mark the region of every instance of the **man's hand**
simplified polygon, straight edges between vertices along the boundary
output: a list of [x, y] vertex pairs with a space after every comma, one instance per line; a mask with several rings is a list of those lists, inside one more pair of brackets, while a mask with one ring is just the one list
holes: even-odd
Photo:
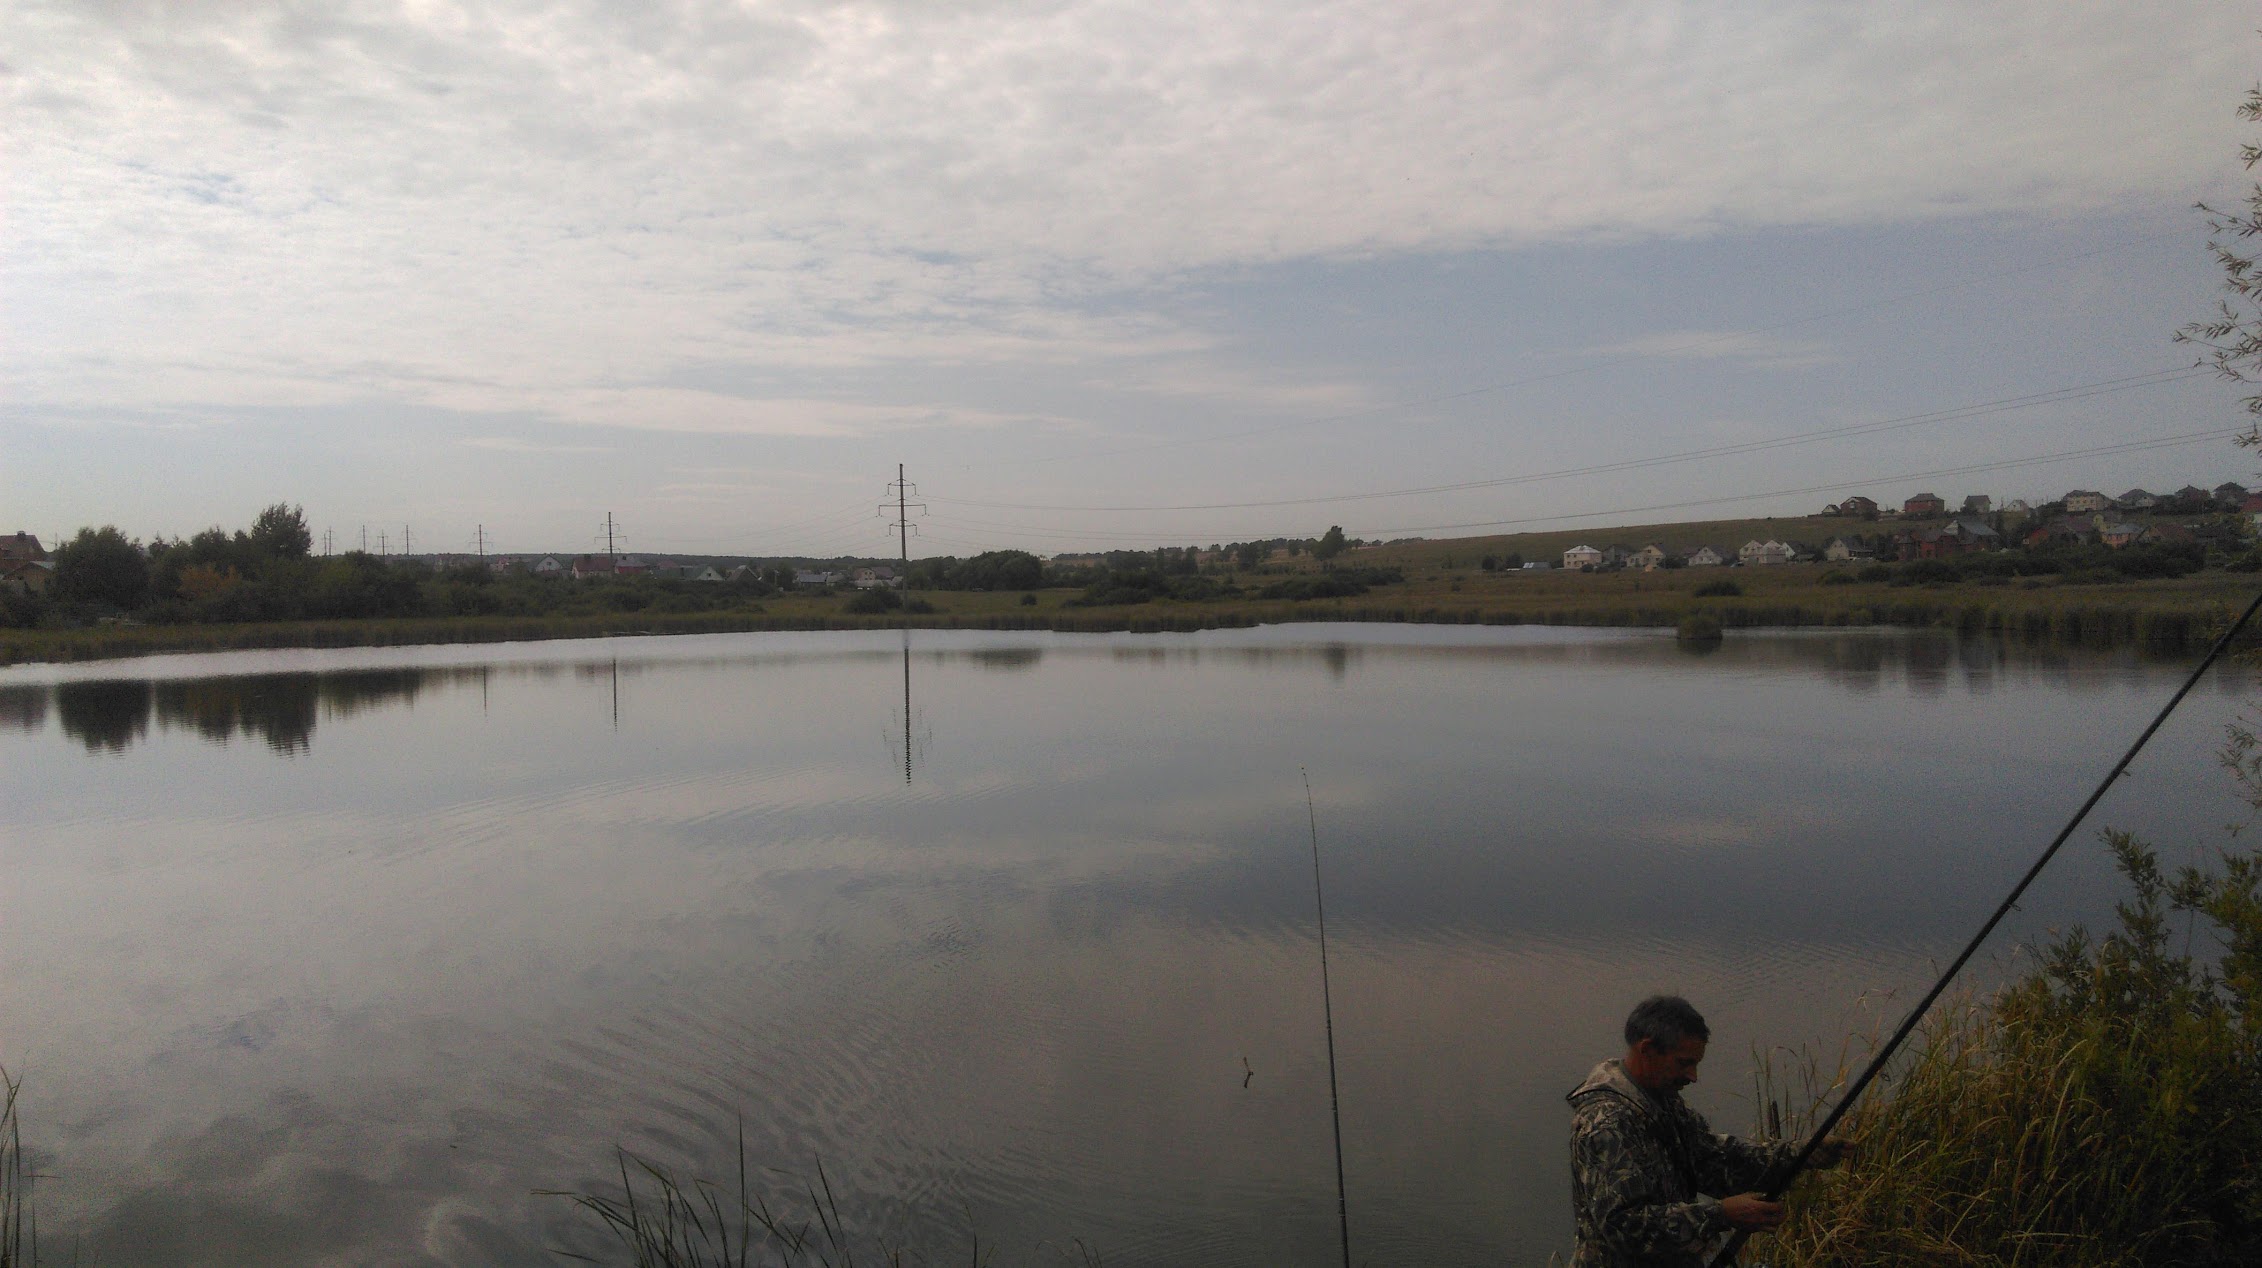
[[1786, 1211], [1782, 1203], [1769, 1200], [1757, 1193], [1744, 1193], [1720, 1200], [1722, 1208], [1731, 1223], [1738, 1229], [1755, 1232], [1773, 1230], [1784, 1222]]
[[1819, 1144], [1809, 1156], [1807, 1166], [1824, 1170], [1836, 1167], [1841, 1161], [1858, 1156], [1859, 1146], [1857, 1141], [1841, 1137], [1829, 1137]]

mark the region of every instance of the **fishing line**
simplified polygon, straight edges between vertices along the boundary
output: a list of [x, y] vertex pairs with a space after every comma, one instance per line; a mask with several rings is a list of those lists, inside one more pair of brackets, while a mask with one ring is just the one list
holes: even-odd
[[[1767, 1180], [1761, 1194], [1770, 1201], [1778, 1200], [1828, 1136], [1848, 1112], [1947, 987], [1992, 932], [2156, 732], [2262, 606], [2262, 594], [2257, 594], [2120, 758], [1932, 987], [1910, 1012], [1796, 1154]], [[1710, 1263], [1710, 1268], [1729, 1268], [1751, 1232], [1737, 1230]]]
[[1325, 1024], [1338, 1203], [1339, 1231], [1343, 1268], [1351, 1268], [1339, 1101], [1324, 913], [1324, 905], [1315, 814], [1308, 770], [1300, 768], [1306, 794], [1313, 864], [1315, 896], [1323, 990], [1323, 1013]]

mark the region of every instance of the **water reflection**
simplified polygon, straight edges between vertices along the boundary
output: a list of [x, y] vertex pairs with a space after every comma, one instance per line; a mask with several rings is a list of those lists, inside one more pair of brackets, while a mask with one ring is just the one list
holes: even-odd
[[[1740, 1128], [1734, 1078], [1748, 1044], [1835, 1039], [1860, 992], [1922, 986], [2100, 771], [2099, 739], [2141, 726], [2180, 671], [2088, 650], [2009, 648], [1920, 632], [1734, 635], [1703, 658], [1647, 633], [1328, 626], [1144, 637], [930, 631], [738, 636], [309, 655], [169, 662], [144, 682], [93, 681], [134, 667], [0, 672], [0, 869], [13, 887], [0, 935], [0, 1004], [62, 1173], [41, 1219], [85, 1231], [96, 1263], [552, 1263], [547, 1246], [601, 1252], [572, 1208], [530, 1192], [604, 1181], [613, 1143], [728, 1180], [742, 1133], [755, 1166], [825, 1167], [845, 1206], [945, 1261], [954, 1229], [1009, 1247], [999, 1262], [1055, 1262], [1030, 1247], [1082, 1238], [1122, 1266], [1325, 1262], [1335, 1225], [1306, 809], [1297, 769], [1308, 765], [1323, 827], [1350, 1198], [1374, 1263], [1542, 1262], [1566, 1243], [1562, 1092], [1605, 1050], [1630, 1000], [1665, 987], [1699, 998], [1724, 1039], [1706, 1110]], [[2197, 846], [2240, 806], [2209, 801], [2212, 750], [2231, 701], [2193, 699], [2099, 816]], [[2068, 849], [2019, 918], [2040, 924], [2111, 911], [2110, 865], [2096, 848]]]
[[481, 671], [379, 669], [328, 673], [299, 673], [175, 680], [104, 680], [63, 682], [48, 688], [8, 688], [11, 714], [31, 720], [20, 724], [29, 730], [41, 724], [50, 697], [64, 734], [93, 751], [122, 752], [147, 736], [153, 720], [163, 729], [183, 729], [224, 745], [238, 735], [261, 739], [274, 754], [289, 756], [308, 751], [319, 718], [345, 719], [371, 709], [411, 704], [429, 685], [484, 678]]
[[25, 731], [37, 731], [43, 729], [49, 707], [49, 690], [37, 687], [10, 685], [0, 687], [0, 727]]
[[[991, 672], [1028, 675], [1052, 658], [1091, 658], [1162, 668], [1199, 666], [1205, 657], [1247, 667], [1298, 673], [1317, 669], [1338, 685], [1375, 666], [1412, 661], [1481, 661], [1507, 670], [1591, 666], [1639, 669], [1679, 664], [1704, 673], [1808, 673], [1858, 698], [1895, 690], [1926, 700], [1954, 692], [1983, 697], [2002, 687], [2037, 685], [2065, 691], [2105, 690], [2154, 661], [2139, 652], [2025, 645], [1936, 631], [1869, 630], [1780, 632], [1695, 645], [1648, 633], [1565, 639], [1562, 631], [1465, 632], [1460, 642], [1258, 641], [1249, 644], [1086, 640], [1079, 644], [1051, 635], [985, 636], [1026, 641], [921, 650], [938, 668], [960, 663]], [[909, 638], [890, 656], [844, 635], [832, 646], [714, 656], [649, 655], [597, 660], [277, 673], [175, 680], [108, 679], [0, 685], [0, 728], [37, 733], [54, 712], [65, 734], [95, 752], [122, 752], [148, 737], [152, 725], [189, 730], [216, 742], [254, 736], [280, 757], [307, 752], [320, 719], [345, 719], [363, 711], [412, 705], [423, 692], [477, 683], [483, 714], [489, 706], [490, 675], [544, 681], [565, 673], [608, 689], [610, 729], [621, 729], [623, 678], [670, 670], [886, 659], [900, 664], [904, 699], [888, 725], [890, 760], [912, 770], [930, 734], [914, 707]], [[2213, 689], [2231, 694], [2236, 684], [2218, 675]]]

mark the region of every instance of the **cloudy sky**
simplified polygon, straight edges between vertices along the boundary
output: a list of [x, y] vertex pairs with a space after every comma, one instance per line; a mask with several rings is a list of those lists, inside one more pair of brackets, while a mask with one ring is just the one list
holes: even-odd
[[2237, 425], [2236, 388], [2196, 375], [2168, 335], [2215, 302], [2198, 200], [2239, 196], [2237, 101], [2262, 70], [2251, 3], [1609, 3], [1596, 0], [843, 3], [7, 3], [0, 190], [0, 532], [114, 522], [140, 537], [245, 523], [266, 502], [302, 502], [317, 533], [435, 549], [587, 550], [612, 512], [631, 550], [689, 553], [887, 552], [875, 504], [901, 461], [928, 505], [914, 554], [1188, 544], [1344, 527], [1355, 536], [1437, 535], [1802, 511], [1847, 493], [2024, 496], [2254, 479], [2250, 458], [2213, 435]]

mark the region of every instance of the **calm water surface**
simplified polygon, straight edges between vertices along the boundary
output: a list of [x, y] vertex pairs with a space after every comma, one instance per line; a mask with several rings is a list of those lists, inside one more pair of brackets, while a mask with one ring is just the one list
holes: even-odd
[[[1562, 1095], [1604, 1054], [1631, 1000], [1657, 988], [1685, 991], [1712, 1017], [1715, 1055], [1692, 1098], [1724, 1126], [1748, 1126], [1751, 1051], [1836, 1041], [1927, 980], [2173, 686], [2183, 667], [2095, 653], [2022, 651], [1905, 632], [1754, 635], [1695, 656], [1652, 634], [1323, 625], [1151, 637], [897, 633], [688, 637], [478, 647], [232, 654], [0, 672], [0, 1062], [21, 1078], [43, 1228], [105, 1264], [538, 1264], [603, 1246], [554, 1189], [606, 1183], [615, 1146], [726, 1178], [742, 1123], [752, 1162], [808, 1175], [819, 1158], [857, 1223], [947, 1259], [975, 1233], [1007, 1263], [1071, 1262], [1076, 1238], [1116, 1265], [1329, 1263], [1334, 1196], [1302, 781], [1309, 769], [1325, 854], [1354, 1250], [1372, 1264], [1537, 1263], [1569, 1243]], [[2235, 673], [2195, 694], [2098, 816], [2154, 834], [2171, 862], [2214, 844], [2240, 810], [2211, 756], [2245, 692]], [[2099, 846], [2080, 844], [2030, 896], [2021, 933], [2101, 918], [2115, 895]]]

